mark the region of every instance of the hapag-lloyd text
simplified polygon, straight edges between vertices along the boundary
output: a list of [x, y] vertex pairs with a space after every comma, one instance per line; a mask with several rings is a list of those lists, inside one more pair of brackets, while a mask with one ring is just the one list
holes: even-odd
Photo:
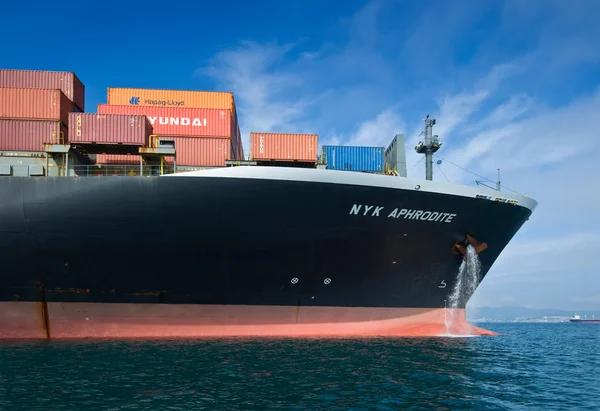
[[184, 105], [184, 101], [163, 100], [159, 100], [145, 99], [145, 104], [149, 105], [170, 106], [183, 107]]
[[451, 213], [437, 212], [427, 210], [395, 208], [389, 212], [384, 211], [385, 207], [381, 206], [354, 204], [349, 213], [351, 215], [358, 215], [376, 217], [383, 216], [389, 218], [400, 218], [436, 222], [447, 223], [451, 223], [453, 218], [458, 214]]

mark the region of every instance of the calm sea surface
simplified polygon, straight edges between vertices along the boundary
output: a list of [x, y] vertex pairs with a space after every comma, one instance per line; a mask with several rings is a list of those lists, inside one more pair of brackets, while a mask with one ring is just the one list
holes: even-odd
[[415, 339], [327, 340], [286, 340], [114, 341], [0, 343], [0, 410], [251, 410], [272, 409], [295, 410], [453, 410], [474, 409], [600, 410], [600, 325], [560, 323], [556, 324], [483, 324], [487, 328], [502, 333], [499, 337]]

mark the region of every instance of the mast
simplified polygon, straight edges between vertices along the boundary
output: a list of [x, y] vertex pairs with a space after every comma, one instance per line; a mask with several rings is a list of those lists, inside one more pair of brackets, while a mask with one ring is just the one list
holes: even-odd
[[433, 153], [437, 152], [441, 145], [437, 135], [432, 135], [432, 126], [436, 124], [436, 119], [430, 119], [429, 113], [425, 119], [425, 141], [420, 141], [415, 148], [416, 152], [420, 154], [425, 154], [426, 158], [426, 180], [432, 181], [433, 177], [433, 164], [432, 157]]

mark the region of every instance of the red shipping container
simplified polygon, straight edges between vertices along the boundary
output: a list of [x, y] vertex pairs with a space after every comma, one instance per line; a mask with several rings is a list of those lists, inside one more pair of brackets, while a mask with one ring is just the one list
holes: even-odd
[[[202, 167], [222, 167], [226, 166], [225, 161], [232, 158], [232, 145], [230, 139], [214, 138], [180, 137], [182, 136], [171, 137], [161, 136], [160, 140], [173, 140], [175, 144], [177, 166]], [[167, 164], [173, 164], [172, 157], [166, 159]]]
[[96, 154], [96, 164], [105, 164], [126, 165], [139, 165], [141, 156], [137, 155], [125, 155], [103, 154]]
[[135, 115], [100, 114], [88, 113], [69, 113], [69, 128], [71, 139], [71, 143], [89, 143], [120, 144], [148, 146], [149, 137], [152, 133], [152, 127], [145, 116]]
[[274, 133], [264, 133], [250, 132], [250, 146], [251, 151], [250, 156], [250, 160], [257, 160], [294, 161], [316, 162], [317, 156], [318, 138], [318, 134], [296, 134]]
[[16, 120], [0, 119], [0, 150], [23, 151], [31, 151], [42, 152], [44, 143], [64, 143], [68, 142], [67, 128], [58, 121], [38, 120]]
[[195, 136], [229, 138], [233, 135], [234, 125], [231, 114], [231, 110], [219, 109], [189, 108], [167, 107], [133, 106], [98, 105], [98, 114], [120, 114], [143, 115], [147, 116], [153, 128], [155, 134], [159, 135], [182, 136]]
[[0, 87], [28, 88], [43, 89], [59, 89], [83, 112], [84, 108], [85, 88], [83, 84], [75, 74], [71, 72], [58, 72], [50, 71], [28, 70], [0, 69]]
[[61, 90], [52, 89], [0, 88], [0, 117], [11, 119], [37, 119], [61, 121], [66, 125], [68, 122], [68, 116], [69, 112], [73, 111], [73, 104], [64, 94]]

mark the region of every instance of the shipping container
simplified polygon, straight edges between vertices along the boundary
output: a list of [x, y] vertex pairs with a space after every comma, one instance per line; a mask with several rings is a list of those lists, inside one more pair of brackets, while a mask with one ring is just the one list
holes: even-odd
[[74, 73], [70, 72], [58, 72], [52, 71], [30, 70], [0, 69], [0, 87], [28, 88], [43, 89], [59, 89], [80, 109], [75, 111], [84, 111], [85, 89], [84, 85]]
[[318, 138], [318, 134], [296, 134], [274, 133], [264, 133], [250, 132], [250, 154], [251, 160], [260, 160], [316, 162], [317, 154]]
[[23, 151], [35, 151], [42, 152], [44, 143], [66, 144], [68, 140], [67, 128], [59, 121], [41, 120], [24, 120], [0, 119], [0, 150]]
[[73, 104], [60, 89], [4, 88], [0, 88], [0, 118], [13, 119], [34, 119], [62, 121], [65, 125], [68, 124], [68, 116], [69, 112], [73, 111]]
[[231, 110], [221, 109], [188, 108], [170, 107], [129, 106], [108, 105], [98, 105], [98, 114], [116, 114], [145, 115], [148, 119], [153, 128], [153, 133], [159, 135], [198, 136], [230, 138], [234, 135], [234, 127], [235, 121], [232, 119]]
[[166, 107], [221, 109], [235, 111], [233, 94], [229, 92], [199, 91], [177, 90], [143, 89], [129, 88], [108, 88], [107, 97], [107, 104], [112, 105]]
[[241, 135], [238, 118], [236, 116], [235, 133], [235, 137], [231, 140], [235, 140], [236, 144], [236, 148], [235, 146], [234, 151], [235, 154], [234, 159], [239, 160], [245, 160], [244, 156], [243, 143], [241, 137]]
[[108, 165], [112, 164], [123, 165], [139, 165], [141, 157], [140, 155], [126, 155], [104, 154], [96, 154], [96, 164], [104, 164]]
[[323, 145], [323, 160], [327, 165], [327, 169], [351, 171], [380, 172], [384, 172], [384, 147], [348, 146]]
[[120, 144], [144, 146], [148, 146], [149, 137], [152, 133], [152, 127], [146, 117], [141, 115], [96, 114], [92, 113], [69, 113], [69, 128], [71, 139], [71, 143], [89, 143]]
[[[170, 137], [160, 137], [161, 140], [173, 140], [175, 144], [177, 166], [200, 167], [222, 167], [226, 166], [225, 161], [233, 158], [232, 147], [231, 140], [225, 139], [205, 137], [207, 138], [182, 137], [180, 136]], [[173, 158], [166, 157], [166, 164], [173, 164]]]

